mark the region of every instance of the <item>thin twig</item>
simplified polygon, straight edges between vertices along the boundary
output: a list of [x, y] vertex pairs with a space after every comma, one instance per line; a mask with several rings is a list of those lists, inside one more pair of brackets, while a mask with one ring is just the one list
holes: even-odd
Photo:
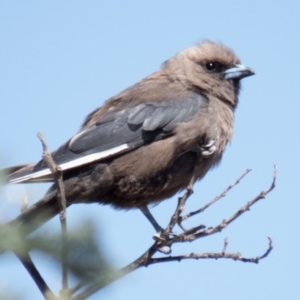
[[267, 194], [269, 194], [275, 187], [277, 175], [277, 168], [275, 164], [274, 167], [274, 173], [272, 182], [269, 188], [265, 191], [263, 191], [253, 199], [249, 202], [232, 216], [226, 220], [222, 221], [227, 225], [228, 225], [235, 220], [245, 212], [249, 210], [250, 207], [260, 200], [266, 198]]
[[186, 191], [184, 195], [183, 196], [178, 198], [178, 204], [175, 211], [172, 216], [169, 223], [164, 232], [164, 233], [169, 234], [173, 229], [176, 224], [177, 222], [178, 224], [178, 219], [180, 218], [180, 214], [184, 211], [185, 204], [187, 200], [193, 193], [193, 185], [195, 181], [195, 178], [194, 173], [189, 183]]
[[[163, 233], [164, 236], [168, 236], [173, 229], [176, 224], [176, 223], [180, 226], [183, 231], [187, 231], [186, 230], [181, 224], [182, 223], [178, 221], [181, 219], [181, 214], [184, 210], [185, 208], [185, 204], [187, 200], [193, 193], [193, 186], [195, 182], [197, 169], [199, 166], [199, 164], [195, 164], [192, 176], [187, 187], [185, 194], [181, 197], [178, 198], [178, 204], [174, 213], [171, 218], [169, 223], [167, 227]], [[198, 152], [197, 157], [198, 162], [200, 162], [203, 158]]]
[[22, 254], [20, 254], [15, 251], [15, 254], [28, 272], [33, 279], [35, 283], [46, 300], [51, 299], [51, 300], [56, 299], [57, 299], [50, 289], [41, 275], [35, 266], [28, 252], [22, 251]]
[[178, 198], [178, 203], [176, 208], [175, 211], [171, 217], [168, 225], [167, 226], [158, 237], [154, 236], [154, 237], [156, 241], [157, 249], [161, 249], [162, 247], [171, 245], [171, 243], [167, 242], [170, 240], [169, 236], [172, 232], [174, 227], [178, 221], [179, 218], [181, 214], [184, 210], [186, 201], [193, 193], [193, 186], [195, 179], [195, 174], [194, 172], [187, 187], [185, 194], [181, 197]]
[[53, 174], [55, 183], [57, 187], [57, 199], [60, 210], [60, 217], [61, 227], [62, 235], [61, 233], [62, 249], [62, 293], [65, 294], [68, 290], [68, 255], [67, 234], [66, 211], [66, 202], [65, 191], [63, 181], [62, 172], [59, 166], [56, 165], [46, 144], [45, 139], [42, 133], [38, 133], [38, 137], [42, 143], [43, 149], [43, 158], [46, 164]]
[[65, 192], [62, 175], [62, 172], [59, 166], [56, 165], [46, 144], [45, 139], [42, 133], [38, 133], [38, 137], [40, 140], [42, 144], [43, 148], [43, 158], [47, 166], [51, 171], [54, 177], [54, 180], [57, 186], [58, 192], [57, 190], [57, 195], [58, 203], [61, 209], [62, 212], [63, 210], [63, 215], [60, 216], [61, 220], [66, 218], [66, 203]]
[[253, 258], [247, 258], [243, 257], [240, 253], [222, 253], [224, 252], [218, 253], [200, 253], [202, 254], [192, 253], [183, 255], [173, 256], [154, 258], [149, 259], [149, 264], [153, 264], [158, 263], [174, 261], [180, 261], [186, 259], [222, 259], [220, 258], [232, 259], [236, 261], [246, 262], [251, 263], [257, 263], [269, 255], [273, 248], [272, 239], [268, 236], [269, 241], [269, 245], [267, 251], [266, 249], [265, 253], [260, 256]]
[[277, 174], [277, 168], [278, 167], [274, 166], [274, 173], [272, 182], [269, 188], [265, 191], [260, 192], [257, 196], [242, 207], [230, 217], [224, 220], [216, 226], [215, 227], [211, 227], [205, 230], [197, 232], [193, 234], [187, 235], [184, 233], [181, 234], [173, 237], [171, 242], [170, 240], [169, 243], [181, 242], [186, 241], [190, 242], [196, 239], [201, 238], [220, 232], [231, 223], [238, 218], [247, 211], [249, 211], [250, 207], [254, 205], [257, 202], [262, 199], [265, 199], [268, 193], [269, 194], [275, 187], [276, 180]]
[[222, 198], [226, 196], [226, 194], [242, 180], [251, 170], [252, 169], [246, 169], [246, 170], [234, 183], [230, 185], [219, 195], [205, 205], [201, 208], [186, 215], [182, 216], [179, 217], [178, 225], [182, 228], [183, 228], [182, 224], [181, 223], [191, 217], [199, 213], [201, 213], [203, 212], [209, 207]]
[[[50, 299], [52, 300], [57, 298], [55, 296], [35, 266], [29, 254], [29, 252], [26, 247], [26, 245], [24, 242], [24, 246], [22, 250], [22, 253], [16, 250], [14, 250], [14, 252], [16, 256], [20, 261], [23, 265], [32, 278], [42, 294], [46, 300]], [[21, 213], [25, 213], [28, 208], [28, 196], [26, 195], [23, 200], [23, 202], [21, 208]], [[24, 241], [25, 243], [25, 238]]]
[[228, 243], [228, 239], [227, 236], [224, 240], [224, 246], [222, 251], [222, 255], [225, 255], [227, 249]]

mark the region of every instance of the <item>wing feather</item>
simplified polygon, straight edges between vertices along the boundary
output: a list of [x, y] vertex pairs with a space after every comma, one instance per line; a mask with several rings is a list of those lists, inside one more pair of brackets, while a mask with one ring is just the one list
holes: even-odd
[[[189, 97], [184, 99], [172, 99], [150, 103], [144, 103], [128, 107], [120, 111], [111, 111], [103, 116], [93, 125], [84, 128], [58, 149], [51, 154], [57, 165], [64, 171], [97, 161], [104, 160], [110, 157], [129, 151], [158, 140], [166, 138], [172, 134], [172, 130], [177, 123], [188, 122], [208, 103], [205, 97], [195, 93], [191, 93]], [[42, 159], [32, 168], [24, 168], [23, 171], [13, 173], [10, 179], [10, 183], [15, 183], [31, 181], [42, 181], [51, 178], [51, 173]]]

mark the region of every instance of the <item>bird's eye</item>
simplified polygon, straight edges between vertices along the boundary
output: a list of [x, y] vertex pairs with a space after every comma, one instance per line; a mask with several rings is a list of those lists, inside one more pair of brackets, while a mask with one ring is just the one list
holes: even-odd
[[218, 72], [220, 70], [221, 66], [218, 62], [207, 62], [205, 65], [206, 70], [210, 72]]

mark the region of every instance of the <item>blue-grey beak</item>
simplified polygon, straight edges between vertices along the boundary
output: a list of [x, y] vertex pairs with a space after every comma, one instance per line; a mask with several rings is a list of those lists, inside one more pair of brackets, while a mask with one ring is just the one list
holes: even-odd
[[238, 80], [255, 74], [255, 72], [251, 69], [245, 66], [240, 64], [237, 64], [224, 71], [224, 77], [226, 80], [233, 79], [238, 79]]

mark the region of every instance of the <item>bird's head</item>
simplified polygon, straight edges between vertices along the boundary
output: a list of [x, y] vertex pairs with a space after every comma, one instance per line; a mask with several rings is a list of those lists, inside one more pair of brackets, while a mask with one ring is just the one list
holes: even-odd
[[214, 96], [225, 102], [234, 108], [236, 107], [238, 100], [238, 95], [240, 88], [240, 80], [245, 77], [253, 75], [254, 71], [249, 68], [242, 65], [239, 59], [233, 51], [222, 44], [209, 41], [205, 41], [192, 47], [186, 49], [176, 55], [166, 63], [166, 68], [172, 68], [175, 75], [186, 87], [198, 90], [202, 93]]

